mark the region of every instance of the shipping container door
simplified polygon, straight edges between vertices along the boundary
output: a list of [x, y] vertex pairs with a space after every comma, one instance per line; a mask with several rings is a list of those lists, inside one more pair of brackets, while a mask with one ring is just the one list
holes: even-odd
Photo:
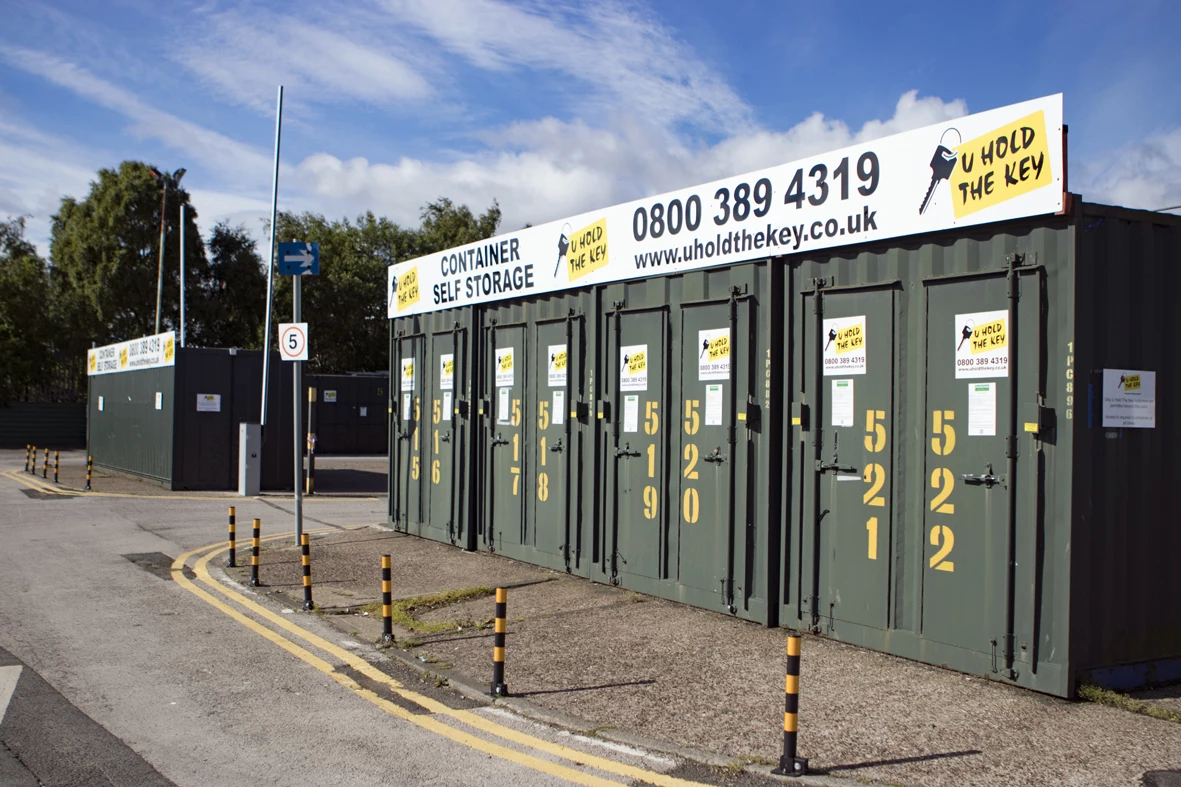
[[532, 353], [529, 413], [535, 424], [531, 449], [532, 478], [528, 521], [532, 522], [531, 544], [537, 551], [559, 559], [551, 562], [560, 568], [568, 565], [571, 534], [570, 487], [570, 460], [572, 453], [569, 410], [571, 389], [577, 375], [576, 360], [569, 331], [573, 328], [572, 319], [538, 324], [535, 328], [535, 340]]
[[611, 438], [608, 471], [611, 476], [607, 505], [612, 514], [610, 554], [612, 579], [622, 572], [651, 580], [667, 577], [667, 523], [666, 427], [668, 410], [665, 399], [669, 366], [666, 355], [668, 317], [665, 309], [639, 312], [614, 311], [606, 322], [611, 332], [606, 359], [609, 367], [607, 394], [610, 398], [610, 423]]
[[486, 382], [491, 409], [485, 416], [488, 427], [488, 480], [486, 488], [486, 504], [485, 541], [490, 548], [512, 551], [512, 546], [526, 543], [524, 511], [525, 480], [529, 471], [526, 421], [524, 412], [527, 370], [525, 331], [523, 326], [496, 327], [488, 331], [489, 342], [486, 352], [488, 366]]
[[[1012, 322], [1006, 277], [998, 276], [927, 284], [927, 337], [925, 481], [922, 633], [928, 639], [1002, 657], [1006, 646], [1006, 597], [1009, 525], [1009, 494], [1016, 494], [1021, 474], [1008, 478], [1008, 440], [1015, 455], [1017, 445], [1013, 428], [1012, 386], [1028, 387], [1031, 395], [1038, 389], [1036, 372], [1016, 381], [1009, 357], [1019, 350], [1023, 370], [1032, 371], [1040, 354], [1039, 301], [1035, 294], [1022, 303], [1027, 328], [1018, 332]], [[1022, 492], [1036, 495], [1036, 485]]]
[[674, 518], [677, 537], [677, 578], [682, 584], [716, 595], [729, 607], [734, 607], [735, 586], [748, 587], [752, 578], [745, 572], [747, 544], [747, 453], [746, 429], [739, 429], [738, 415], [745, 419], [752, 349], [749, 300], [685, 306], [682, 311], [679, 417], [673, 422], [679, 435]]
[[439, 541], [454, 543], [456, 538], [455, 525], [456, 502], [455, 453], [456, 442], [454, 411], [454, 400], [457, 363], [456, 332], [448, 331], [435, 334], [432, 338], [429, 364], [424, 370], [425, 390], [430, 393], [430, 439], [428, 443], [429, 459], [429, 513], [423, 535]]
[[421, 430], [422, 417], [423, 361], [425, 342], [422, 336], [402, 337], [398, 342], [398, 377], [396, 441], [398, 476], [396, 510], [396, 526], [402, 531], [420, 535], [423, 516], [422, 483], [424, 454]]
[[807, 370], [804, 383], [807, 400], [817, 402], [809, 468], [804, 493], [816, 502], [808, 508], [814, 518], [816, 603], [813, 621], [827, 632], [839, 636], [842, 622], [881, 629], [888, 627], [889, 587], [894, 480], [893, 445], [894, 441], [895, 331], [894, 291], [889, 289], [821, 291], [821, 314], [817, 316], [812, 303], [805, 303], [804, 344]]

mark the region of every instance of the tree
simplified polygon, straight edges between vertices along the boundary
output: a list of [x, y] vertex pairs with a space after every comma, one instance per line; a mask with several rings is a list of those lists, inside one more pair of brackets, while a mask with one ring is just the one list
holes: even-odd
[[[347, 219], [332, 222], [317, 214], [279, 214], [277, 239], [320, 243], [321, 275], [305, 278], [302, 293], [303, 320], [309, 323], [311, 370], [316, 373], [337, 373], [388, 369], [388, 333], [386, 289], [387, 269], [390, 264], [493, 236], [500, 222], [500, 209], [495, 203], [482, 215], [476, 218], [467, 206], [455, 206], [450, 199], [441, 198], [423, 208], [421, 229], [409, 230], [370, 212], [351, 222]], [[291, 312], [291, 277], [280, 277], [277, 283], [273, 332], [277, 323], [287, 321]]]
[[[64, 198], [52, 224], [50, 254], [53, 264], [52, 284], [59, 312], [57, 320], [72, 327], [63, 349], [80, 354], [94, 342], [104, 344], [154, 333], [162, 187], [145, 163], [125, 161], [115, 170], [101, 169], [85, 199]], [[164, 289], [160, 329], [178, 329], [179, 299], [179, 213], [181, 203], [186, 205], [185, 241], [186, 299], [191, 303], [199, 302], [209, 276], [207, 258], [187, 191], [169, 188], [165, 226]]]
[[23, 217], [0, 222], [0, 405], [5, 405], [12, 399], [17, 398], [30, 387], [46, 384], [50, 378], [49, 286], [45, 262], [24, 236], [25, 227]]
[[208, 278], [204, 283], [199, 303], [195, 304], [193, 315], [196, 328], [193, 344], [208, 347], [237, 347], [256, 350], [262, 347], [266, 288], [266, 272], [255, 241], [244, 227], [221, 222], [214, 227], [208, 245], [211, 259]]

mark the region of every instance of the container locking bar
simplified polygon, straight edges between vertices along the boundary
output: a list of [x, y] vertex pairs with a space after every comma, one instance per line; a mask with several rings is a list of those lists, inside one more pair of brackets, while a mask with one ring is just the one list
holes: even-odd
[[637, 457], [641, 456], [641, 452], [630, 450], [630, 443], [625, 443], [625, 447], [621, 449], [616, 450], [614, 455], [617, 459], [624, 456], [632, 456]]
[[986, 464], [986, 473], [978, 475], [969, 473], [961, 475], [966, 484], [979, 485], [984, 485], [987, 489], [998, 484], [1003, 484], [1003, 478], [993, 475], [993, 467], [991, 463]]

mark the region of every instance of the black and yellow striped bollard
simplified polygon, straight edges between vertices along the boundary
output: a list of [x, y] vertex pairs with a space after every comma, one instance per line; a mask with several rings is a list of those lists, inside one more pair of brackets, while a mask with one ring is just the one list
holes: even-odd
[[797, 633], [788, 633], [786, 650], [785, 708], [784, 719], [783, 752], [778, 768], [772, 770], [775, 775], [798, 776], [807, 774], [808, 760], [797, 756], [798, 707], [801, 645], [801, 636]]
[[492, 696], [505, 697], [509, 695], [505, 680], [505, 647], [507, 627], [507, 588], [499, 586], [496, 590], [493, 672], [493, 680], [491, 686], [491, 692]]
[[31, 457], [32, 461], [30, 466], [26, 468], [30, 473], [35, 475], [36, 470], [37, 452], [37, 448], [34, 444], [32, 447]]
[[301, 536], [301, 552], [302, 576], [304, 595], [304, 600], [303, 611], [312, 611], [314, 608], [312, 597], [312, 588], [310, 554], [310, 542], [308, 534], [304, 533]]
[[231, 568], [236, 567], [236, 507], [228, 507], [228, 543], [229, 547], [228, 554], [227, 566]]
[[392, 629], [392, 564], [391, 555], [386, 554], [381, 556], [382, 602], [382, 642], [386, 644], [393, 643], [395, 640]]
[[92, 489], [91, 485], [93, 462], [93, 457], [88, 454], [87, 461], [86, 480], [85, 491], [91, 491]]
[[251, 575], [250, 586], [257, 587], [260, 585], [259, 580], [259, 559], [260, 541], [261, 519], [255, 518], [253, 522], [251, 557]]
[[27, 473], [29, 470], [30, 457], [30, 453], [31, 445], [26, 443], [26, 453], [25, 466], [24, 471]]
[[43, 478], [47, 479], [49, 456], [49, 450], [47, 447], [44, 449], [43, 470]]
[[54, 478], [55, 484], [59, 483], [59, 468], [60, 452], [56, 450], [54, 452]]

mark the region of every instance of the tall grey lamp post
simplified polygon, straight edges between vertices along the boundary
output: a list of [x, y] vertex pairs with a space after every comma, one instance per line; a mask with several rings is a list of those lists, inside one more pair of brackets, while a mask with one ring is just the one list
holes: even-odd
[[166, 198], [169, 187], [175, 190], [186, 171], [184, 168], [179, 168], [171, 175], [151, 169], [148, 170], [162, 186], [162, 200], [160, 224], [160, 234], [156, 309], [155, 318], [155, 333], [160, 334], [160, 328], [163, 288], [163, 269], [165, 245], [166, 217]]

